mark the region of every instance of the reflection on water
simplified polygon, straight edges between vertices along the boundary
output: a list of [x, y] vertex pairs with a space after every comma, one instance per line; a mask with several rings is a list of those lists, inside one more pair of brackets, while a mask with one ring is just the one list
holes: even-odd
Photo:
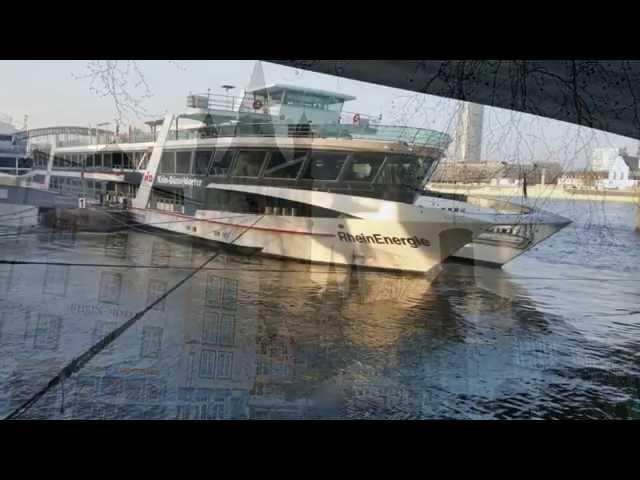
[[[418, 276], [279, 261], [224, 252], [166, 298], [156, 301], [214, 253], [214, 248], [178, 236], [136, 231], [105, 234], [50, 232], [0, 238], [1, 258], [25, 263], [0, 265], [0, 415], [6, 416], [49, 382], [67, 363], [149, 305], [154, 306], [129, 329], [62, 384], [48, 391], [22, 418], [296, 419], [301, 418], [638, 418], [640, 389], [640, 322], [637, 281], [640, 238], [627, 224], [609, 225], [608, 243], [596, 244], [592, 238], [606, 238], [585, 222], [579, 222], [501, 271], [450, 264], [433, 283]], [[623, 266], [614, 261], [622, 252], [629, 252]], [[598, 250], [591, 265], [583, 253]], [[614, 298], [603, 308], [596, 299]], [[603, 266], [607, 248], [611, 262]]]

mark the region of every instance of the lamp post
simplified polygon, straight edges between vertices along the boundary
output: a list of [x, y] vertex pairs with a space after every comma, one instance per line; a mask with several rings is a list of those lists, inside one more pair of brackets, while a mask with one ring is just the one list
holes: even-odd
[[[229, 97], [229, 91], [235, 88], [235, 86], [231, 85], [222, 85], [222, 88], [225, 89], [227, 96], [227, 100]], [[235, 105], [234, 97], [231, 97], [231, 104], [232, 102], [231, 109], [233, 112]]]

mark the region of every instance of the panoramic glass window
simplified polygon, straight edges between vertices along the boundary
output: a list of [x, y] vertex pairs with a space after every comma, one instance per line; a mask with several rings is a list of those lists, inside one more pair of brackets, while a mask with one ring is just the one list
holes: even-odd
[[123, 167], [122, 158], [122, 153], [118, 152], [114, 152], [112, 155], [112, 164], [113, 168], [121, 168]]
[[194, 161], [195, 165], [195, 174], [200, 175], [206, 175], [208, 171], [209, 163], [211, 162], [214, 152], [215, 151], [209, 150], [197, 150], [195, 153], [195, 157]]
[[224, 150], [220, 149], [214, 152], [214, 157], [210, 167], [210, 175], [217, 176], [226, 176], [228, 173], [234, 158], [237, 152], [234, 150]]
[[113, 156], [112, 153], [106, 153], [106, 151], [103, 155], [103, 167], [108, 169], [109, 168], [113, 168], [112, 159]]
[[376, 180], [377, 184], [405, 186], [416, 188], [420, 186], [433, 163], [433, 159], [429, 158], [418, 158], [411, 156], [389, 156]]
[[191, 151], [178, 151], [176, 154], [176, 168], [175, 173], [180, 174], [187, 174], [191, 173]]
[[266, 155], [266, 151], [240, 151], [236, 159], [235, 167], [233, 173], [234, 176], [249, 177], [256, 177], [260, 174], [262, 166], [265, 160]]
[[3, 168], [8, 168], [15, 169], [16, 165], [16, 158], [14, 157], [0, 157], [0, 167]]
[[129, 152], [123, 152], [122, 155], [123, 160], [122, 161], [122, 167], [125, 169], [131, 169], [133, 166], [133, 160], [134, 154]]
[[269, 161], [264, 173], [264, 177], [270, 178], [296, 179], [303, 162], [307, 155], [307, 152], [303, 151], [286, 151], [276, 150], [271, 153]]
[[302, 175], [302, 178], [316, 180], [336, 180], [342, 169], [347, 157], [346, 153], [329, 152], [319, 151], [313, 151]]
[[272, 104], [280, 104], [283, 96], [283, 92], [281, 91], [271, 91], [269, 95]]
[[344, 174], [343, 180], [350, 181], [365, 181], [369, 182], [374, 179], [385, 157], [385, 154], [373, 153], [368, 154], [354, 154]]
[[160, 165], [160, 173], [172, 174], [175, 173], [176, 163], [176, 152], [172, 151], [168, 151], [163, 153], [161, 158]]

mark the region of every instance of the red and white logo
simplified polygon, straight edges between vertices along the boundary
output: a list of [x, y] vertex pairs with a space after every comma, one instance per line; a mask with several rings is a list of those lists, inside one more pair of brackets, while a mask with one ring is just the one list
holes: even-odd
[[152, 182], [153, 178], [153, 175], [149, 172], [145, 172], [143, 179], [146, 182]]

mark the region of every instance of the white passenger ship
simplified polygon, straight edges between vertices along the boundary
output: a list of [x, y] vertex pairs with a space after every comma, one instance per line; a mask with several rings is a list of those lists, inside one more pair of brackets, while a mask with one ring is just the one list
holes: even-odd
[[343, 112], [344, 103], [355, 98], [334, 92], [277, 84], [247, 90], [242, 99], [216, 95], [190, 95], [186, 112], [149, 123], [153, 133], [145, 138], [114, 136], [97, 145], [58, 145], [48, 167], [52, 188], [64, 191], [72, 187], [80, 190], [79, 170], [84, 180], [83, 191], [97, 196], [105, 193], [120, 201], [126, 199], [133, 217], [138, 223], [209, 240], [245, 247], [266, 255], [316, 262], [421, 272], [427, 272], [447, 258], [471, 245], [475, 252], [477, 242], [491, 225], [517, 224], [520, 215], [477, 205], [470, 209], [468, 203], [453, 207], [441, 198], [423, 196], [423, 189], [451, 140], [445, 133], [403, 126], [384, 126], [371, 117]]
[[9, 189], [2, 186], [13, 186], [19, 183], [31, 173], [33, 165], [32, 159], [27, 154], [24, 143], [18, 142], [14, 134], [18, 131], [9, 123], [0, 121], [0, 231], [13, 230], [17, 227], [30, 226], [36, 225], [38, 220], [38, 208], [17, 203], [8, 203], [13, 201], [9, 196]]

